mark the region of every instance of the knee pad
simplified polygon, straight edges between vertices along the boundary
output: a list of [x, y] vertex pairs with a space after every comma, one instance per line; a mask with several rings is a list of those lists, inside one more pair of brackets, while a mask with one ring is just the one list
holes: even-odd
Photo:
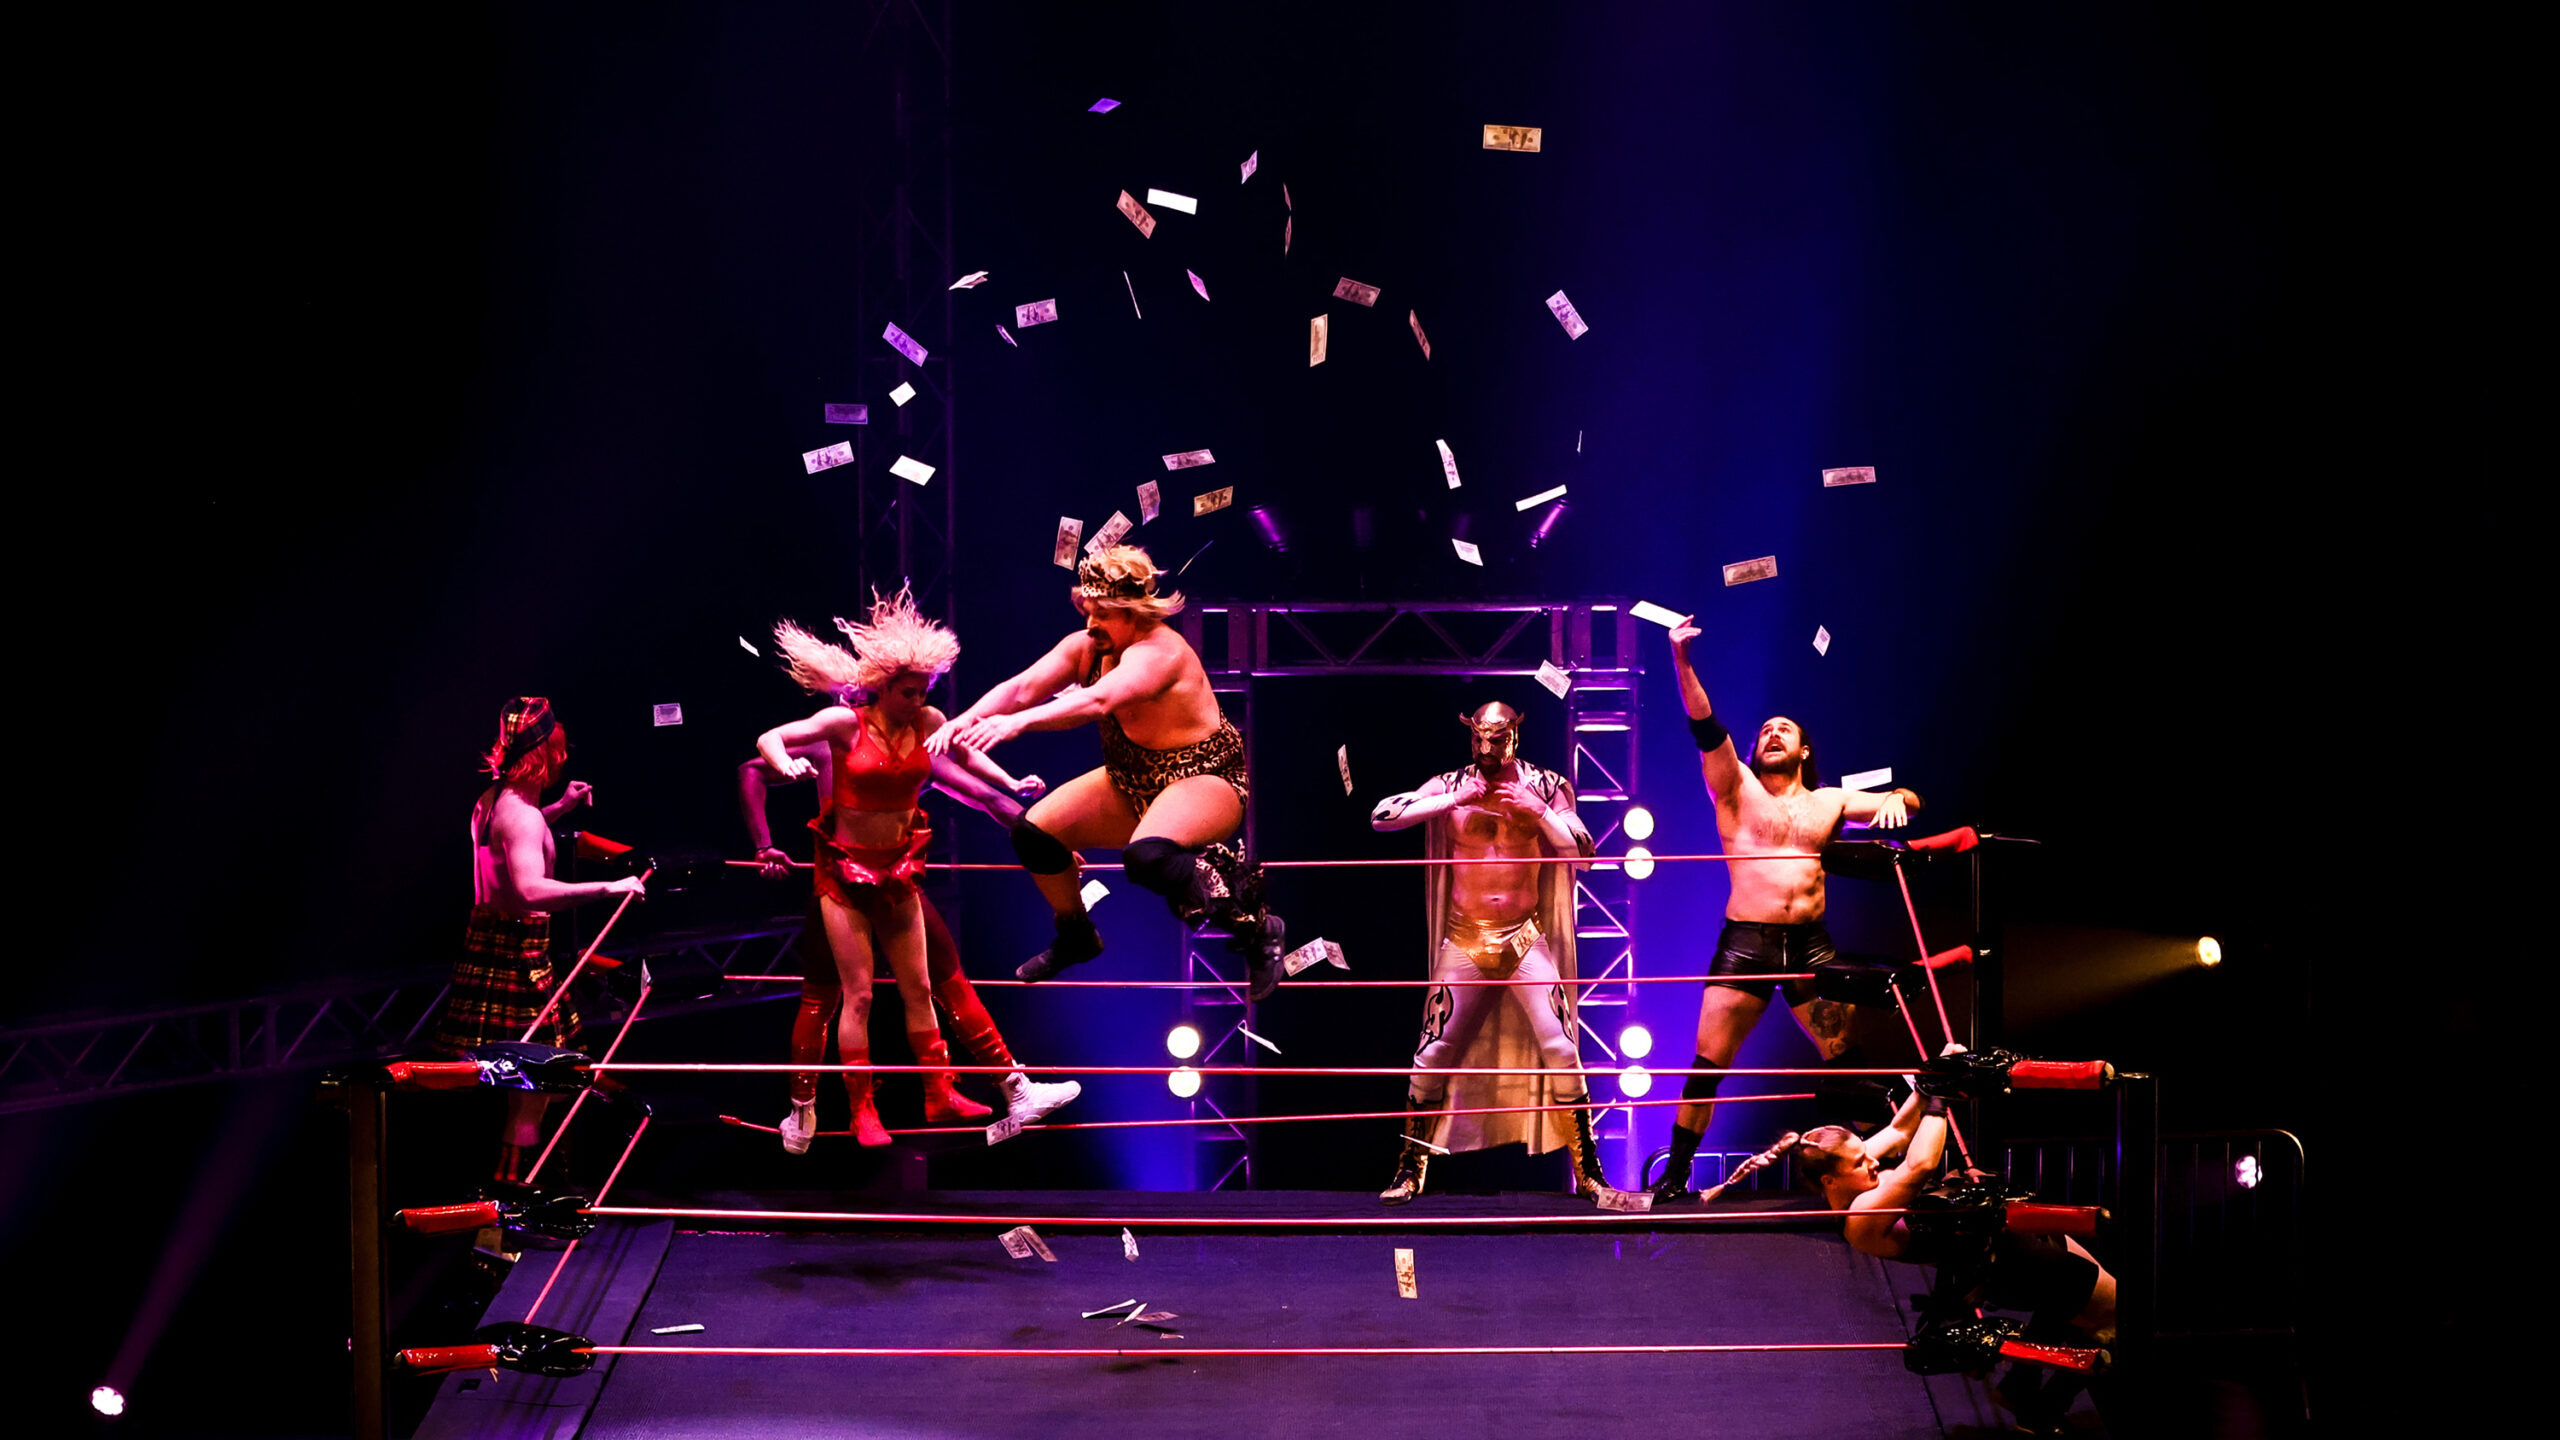
[[1014, 821], [1007, 829], [1017, 858], [1026, 870], [1036, 875], [1052, 875], [1068, 872], [1074, 865], [1072, 852], [1060, 841], [1023, 817]]
[[[1685, 1101], [1697, 1101], [1714, 1099], [1724, 1077], [1719, 1075], [1691, 1075], [1684, 1084], [1681, 1097]], [[1703, 1055], [1694, 1055], [1691, 1068], [1715, 1068], [1718, 1063]]]
[[1170, 897], [1190, 888], [1195, 858], [1186, 847], [1163, 837], [1146, 837], [1132, 842], [1123, 849], [1125, 872], [1132, 881], [1156, 893]]

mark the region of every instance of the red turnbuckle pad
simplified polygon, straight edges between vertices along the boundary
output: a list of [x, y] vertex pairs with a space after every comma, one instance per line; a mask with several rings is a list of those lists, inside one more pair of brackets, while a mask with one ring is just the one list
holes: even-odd
[[1906, 848], [1915, 851], [1944, 851], [1959, 852], [1970, 851], [1979, 845], [1979, 834], [1973, 827], [1967, 826], [1939, 834], [1914, 838], [1906, 842]]
[[2004, 1226], [2010, 1233], [2085, 1236], [2094, 1234], [2098, 1223], [2106, 1217], [2106, 1210], [2097, 1206], [2067, 1205], [2025, 1201], [2011, 1201], [2004, 1208]]
[[2115, 1079], [2114, 1067], [2105, 1061], [2062, 1062], [2021, 1059], [2012, 1063], [2008, 1072], [2009, 1085], [2014, 1089], [2075, 1090], [2098, 1090]]
[[440, 1206], [406, 1208], [397, 1212], [397, 1219], [411, 1231], [420, 1234], [445, 1234], [497, 1225], [501, 1219], [501, 1206], [496, 1200]]
[[2003, 1358], [2089, 1374], [2102, 1373], [2111, 1363], [2109, 1352], [2103, 1349], [2040, 1345], [2012, 1338], [2000, 1344], [1999, 1353]]
[[482, 1067], [477, 1061], [397, 1061], [386, 1065], [385, 1070], [394, 1086], [411, 1089], [440, 1090], [462, 1089], [480, 1085], [482, 1078]]
[[494, 1368], [499, 1364], [499, 1347], [493, 1343], [455, 1346], [415, 1348], [399, 1351], [396, 1360], [401, 1367], [415, 1374], [439, 1374], [462, 1370]]
[[1976, 953], [1970, 945], [1959, 945], [1927, 957], [1923, 964], [1924, 968], [1931, 970], [1943, 969], [1947, 966], [1972, 963]]

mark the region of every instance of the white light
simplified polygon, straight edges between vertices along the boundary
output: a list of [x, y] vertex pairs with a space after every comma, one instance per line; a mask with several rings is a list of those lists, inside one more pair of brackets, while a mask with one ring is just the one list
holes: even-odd
[[2258, 1159], [2254, 1156], [2243, 1156], [2236, 1162], [2234, 1176], [2235, 1182], [2243, 1189], [2255, 1189], [2264, 1176]]
[[1623, 829], [1629, 838], [1636, 841], [1649, 840], [1655, 831], [1655, 819], [1649, 810], [1641, 806], [1634, 806], [1627, 811], [1623, 820]]
[[1630, 1098], [1641, 1098], [1650, 1090], [1652, 1080], [1650, 1073], [1641, 1066], [1627, 1066], [1618, 1073], [1617, 1084], [1622, 1094]]
[[2222, 947], [2217, 939], [2211, 936], [2204, 936], [2199, 939], [2196, 946], [2196, 951], [2199, 962], [2208, 967], [2217, 965], [2223, 957]]
[[92, 1390], [89, 1398], [91, 1406], [97, 1413], [110, 1418], [121, 1416], [127, 1407], [125, 1397], [113, 1387], [101, 1385]]
[[1654, 1040], [1647, 1028], [1632, 1023], [1621, 1031], [1618, 1041], [1618, 1048], [1631, 1059], [1641, 1059], [1649, 1055]]
[[1625, 874], [1632, 880], [1642, 880], [1650, 876], [1654, 869], [1654, 862], [1648, 850], [1641, 846], [1631, 846], [1624, 855]]
[[1176, 1059], [1188, 1059], [1198, 1054], [1202, 1041], [1201, 1033], [1190, 1024], [1179, 1024], [1168, 1032], [1166, 1043], [1169, 1054]]
[[1176, 1097], [1188, 1099], [1196, 1095], [1201, 1088], [1202, 1077], [1198, 1071], [1188, 1066], [1177, 1068], [1168, 1074], [1167, 1081], [1169, 1089]]

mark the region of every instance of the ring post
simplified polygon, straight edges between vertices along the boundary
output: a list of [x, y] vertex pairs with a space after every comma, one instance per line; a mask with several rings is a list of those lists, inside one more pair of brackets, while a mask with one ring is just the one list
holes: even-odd
[[384, 1440], [388, 1428], [386, 1403], [388, 1258], [385, 1240], [384, 1179], [386, 1167], [387, 1091], [360, 1078], [341, 1074], [326, 1081], [347, 1116], [350, 1285], [350, 1361], [352, 1373], [352, 1432], [357, 1440]]
[[2119, 1254], [2114, 1268], [2119, 1278], [2117, 1357], [2127, 1366], [2126, 1387], [2136, 1412], [2126, 1429], [2138, 1437], [2153, 1433], [2150, 1423], [2155, 1334], [2157, 1326], [2160, 1154], [2158, 1077], [2148, 1074], [2120, 1074], [2115, 1090], [2117, 1154], [2115, 1158], [2117, 1193], [2112, 1207], [2118, 1222]]

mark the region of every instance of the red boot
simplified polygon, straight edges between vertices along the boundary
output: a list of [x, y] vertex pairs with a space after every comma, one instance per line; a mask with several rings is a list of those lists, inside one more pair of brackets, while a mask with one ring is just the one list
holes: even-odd
[[[886, 1147], [893, 1139], [880, 1119], [873, 1097], [873, 1075], [865, 1072], [845, 1074], [845, 1086], [852, 1105], [852, 1131], [859, 1144], [868, 1148]], [[847, 1056], [847, 1063], [868, 1063], [868, 1056]]]
[[950, 1063], [947, 1046], [937, 1032], [911, 1032], [910, 1040], [920, 1065], [932, 1067], [923, 1073], [924, 1113], [929, 1123], [941, 1125], [978, 1124], [985, 1122], [993, 1113], [989, 1107], [975, 1103], [956, 1091], [952, 1072], [946, 1068]]

